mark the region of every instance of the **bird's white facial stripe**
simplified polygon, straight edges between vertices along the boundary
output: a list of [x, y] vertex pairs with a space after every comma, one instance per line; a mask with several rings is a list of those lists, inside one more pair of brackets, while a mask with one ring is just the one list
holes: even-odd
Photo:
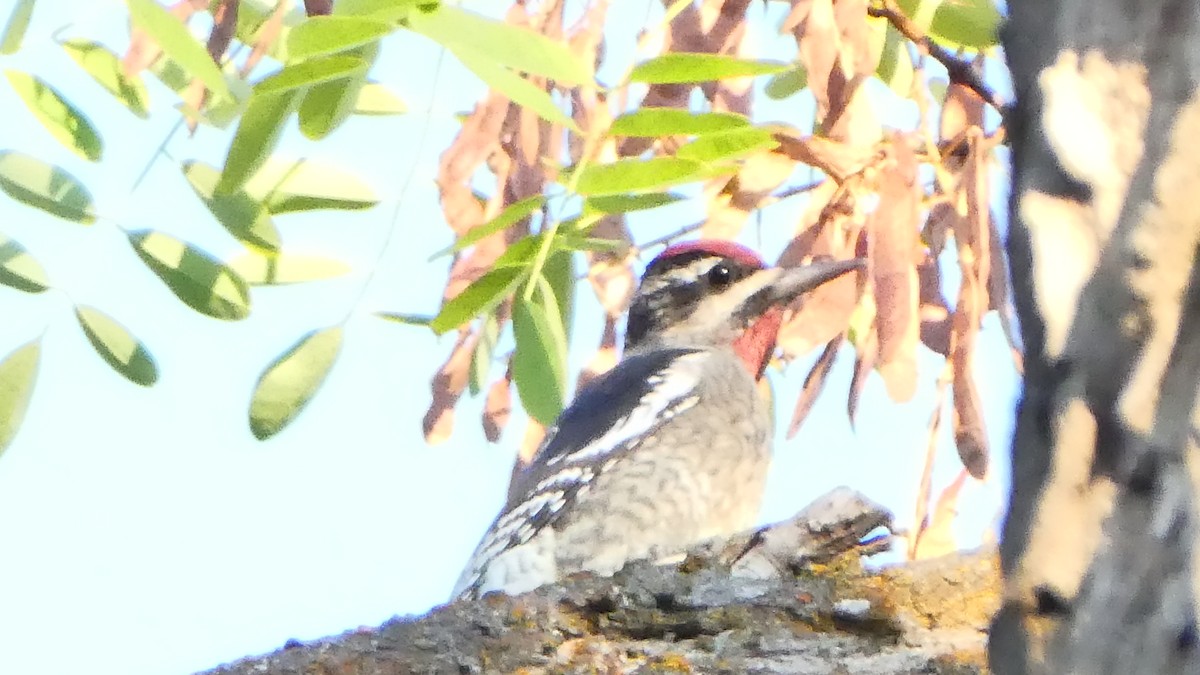
[[689, 264], [668, 270], [653, 278], [642, 282], [651, 284], [641, 290], [644, 293], [648, 292], [653, 293], [662, 289], [684, 285], [698, 283], [713, 267], [722, 262], [722, 258], [712, 257], [705, 257], [694, 261]]
[[652, 428], [696, 405], [700, 397], [694, 393], [700, 381], [702, 361], [708, 356], [704, 353], [699, 352], [680, 357], [669, 367], [649, 378], [650, 390], [643, 395], [634, 409], [598, 439], [577, 451], [552, 458], [547, 463], [590, 461], [596, 457], [610, 453], [623, 447], [632, 440], [647, 436]]

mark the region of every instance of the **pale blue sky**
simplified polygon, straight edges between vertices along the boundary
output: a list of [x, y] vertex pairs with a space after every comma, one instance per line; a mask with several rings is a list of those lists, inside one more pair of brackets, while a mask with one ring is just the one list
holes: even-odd
[[[131, 185], [176, 121], [174, 95], [149, 77], [153, 117], [140, 121], [121, 108], [50, 39], [51, 32], [72, 21], [63, 37], [88, 37], [124, 49], [127, 13], [116, 0], [40, 0], [21, 52], [0, 58], [0, 67], [37, 72], [89, 112], [107, 144], [103, 162], [89, 165], [55, 143], [5, 83], [0, 88], [0, 149], [17, 149], [65, 167], [90, 186], [103, 219], [89, 227], [61, 221], [0, 197], [0, 231], [24, 244], [45, 267], [56, 290], [35, 296], [0, 287], [0, 355], [42, 334], [43, 354], [35, 397], [20, 434], [0, 462], [0, 673], [182, 674], [278, 647], [289, 638], [310, 639], [424, 610], [445, 599], [462, 563], [499, 507], [525, 419], [516, 414], [500, 445], [486, 445], [477, 424], [482, 401], [466, 398], [459, 405], [455, 436], [443, 446], [427, 447], [421, 436], [421, 418], [429, 402], [428, 382], [454, 341], [369, 316], [375, 310], [435, 313], [447, 265], [426, 258], [450, 242], [432, 181], [438, 156], [458, 131], [454, 114], [470, 109], [484, 88], [448, 55], [437, 70], [439, 49], [422, 38], [405, 34], [387, 39], [373, 74], [407, 100], [413, 112], [399, 117], [352, 119], [325, 142], [313, 144], [290, 127], [280, 151], [288, 156], [308, 156], [351, 169], [375, 188], [383, 203], [367, 212], [279, 216], [285, 251], [319, 253], [349, 262], [355, 272], [338, 280], [254, 291], [252, 316], [230, 324], [203, 317], [179, 303], [136, 258], [119, 229], [159, 228], [224, 257], [240, 247], [207, 213], [171, 159], [161, 158], [136, 192]], [[843, 413], [854, 357], [848, 349], [839, 356], [825, 393], [796, 440], [779, 440], [762, 522], [785, 518], [831, 487], [848, 484], [894, 509], [903, 525], [910, 524], [939, 358], [922, 353], [920, 389], [912, 403], [895, 406], [872, 374], [853, 432]], [[353, 309], [342, 355], [318, 397], [292, 426], [265, 444], [253, 439], [245, 422], [250, 393], [261, 368], [307, 331], [335, 323]], [[964, 489], [959, 532], [962, 545], [974, 545], [997, 516], [1008, 478], [1006, 455], [1017, 380], [994, 317], [987, 318], [977, 367], [996, 461], [991, 480]], [[118, 377], [91, 351], [73, 317], [73, 302], [92, 304], [121, 321], [150, 347], [161, 369], [158, 386], [145, 390]], [[804, 201], [795, 199], [763, 210], [761, 227], [749, 227], [743, 239], [773, 257], [782, 249]], [[171, 157], [221, 164], [230, 133], [203, 127], [193, 139], [177, 133], [167, 146]], [[700, 219], [699, 205], [685, 202], [631, 222], [638, 239], [649, 239]], [[624, 3], [623, 33], [610, 31], [609, 68], [623, 70], [646, 4]], [[812, 356], [773, 376], [784, 426]], [[592, 357], [600, 325], [589, 318], [573, 327], [572, 371]], [[811, 115], [811, 98], [803, 94], [758, 110], [763, 120]], [[946, 424], [934, 490], [954, 478], [959, 467]], [[393, 209], [403, 196], [395, 234], [363, 296], [364, 284], [392, 224]], [[596, 317], [591, 291], [580, 283], [576, 316]], [[916, 109], [891, 107], [887, 122], [910, 127]], [[762, 33], [763, 55], [785, 48], [789, 40]], [[466, 6], [497, 16], [508, 2], [486, 0]], [[0, 17], [7, 17], [13, 0], [0, 0]]]

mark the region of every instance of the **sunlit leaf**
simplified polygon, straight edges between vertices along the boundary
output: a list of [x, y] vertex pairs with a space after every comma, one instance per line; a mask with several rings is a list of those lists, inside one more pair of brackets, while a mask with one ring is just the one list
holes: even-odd
[[158, 369], [152, 356], [146, 347], [122, 325], [101, 311], [89, 306], [76, 306], [76, 317], [87, 338], [100, 356], [118, 373], [136, 384], [144, 386], [152, 386], [158, 379]]
[[71, 175], [62, 169], [25, 154], [13, 151], [0, 151], [0, 188], [12, 198], [28, 205], [64, 219], [84, 224], [89, 224], [95, 221], [92, 197], [86, 187]]
[[42, 266], [32, 257], [20, 243], [0, 233], [0, 284], [29, 293], [39, 293], [49, 289], [49, 281]]
[[565, 399], [567, 346], [563, 319], [558, 310], [558, 302], [545, 279], [540, 279], [532, 300], [526, 301], [523, 294], [518, 294], [513, 304], [513, 328], [516, 345], [512, 363], [513, 375], [522, 404], [530, 416], [547, 426], [552, 425], [562, 410]]
[[935, 101], [940, 104], [945, 100], [948, 92], [949, 84], [948, 80], [937, 77], [928, 79], [928, 83], [929, 90]]
[[4, 453], [15, 437], [20, 427], [32, 396], [36, 379], [40, 354], [40, 340], [35, 339], [16, 349], [0, 361], [0, 456]]
[[499, 323], [494, 311], [493, 312], [488, 314], [482, 325], [480, 337], [473, 352], [469, 373], [469, 388], [472, 395], [476, 396], [483, 390], [487, 382], [492, 360], [494, 349], [499, 338]]
[[681, 201], [684, 197], [676, 194], [665, 192], [634, 194], [618, 194], [589, 197], [585, 203], [585, 209], [607, 214], [626, 213], [651, 209]]
[[659, 189], [699, 179], [704, 168], [700, 162], [674, 157], [657, 157], [646, 160], [633, 158], [620, 160], [606, 164], [594, 164], [586, 166], [575, 185], [577, 194], [590, 196], [616, 194]]
[[516, 74], [511, 70], [466, 47], [454, 49], [455, 54], [463, 64], [493, 89], [502, 93], [515, 103], [533, 112], [547, 121], [565, 126], [573, 131], [578, 129], [574, 122], [556, 105], [548, 92]]
[[508, 265], [495, 268], [478, 279], [456, 296], [445, 303], [430, 325], [434, 332], [440, 334], [453, 329], [481, 314], [492, 309], [513, 292], [527, 274], [527, 270], [524, 266]]
[[876, 70], [877, 77], [889, 86], [893, 91], [899, 95], [907, 97], [911, 91], [914, 73], [913, 63], [909, 55], [907, 40], [890, 24], [886, 24], [884, 28], [878, 35], [883, 42], [879, 64]]
[[575, 235], [558, 237], [557, 242], [559, 250], [589, 252], [618, 253], [623, 255], [629, 249], [630, 245], [627, 241], [598, 238], [592, 238]]
[[775, 148], [779, 145], [770, 132], [759, 128], [744, 128], [721, 133], [702, 136], [679, 148], [675, 154], [678, 158], [708, 163], [720, 160], [730, 160], [744, 157], [751, 154]]
[[215, 189], [221, 174], [215, 167], [198, 162], [187, 162], [183, 166], [185, 176], [197, 195], [226, 230], [245, 245], [270, 252], [279, 251], [280, 235], [267, 208], [261, 201], [254, 198], [245, 190], [239, 190], [228, 193], [216, 193]]
[[767, 83], [764, 90], [768, 97], [777, 100], [785, 99], [807, 87], [807, 70], [801, 65], [795, 65], [791, 69], [773, 76]]
[[375, 312], [374, 315], [385, 320], [404, 325], [409, 325], [421, 327], [426, 327], [430, 326], [434, 318], [427, 315], [421, 315], [390, 312]]
[[666, 54], [649, 60], [637, 65], [630, 74], [630, 81], [657, 84], [698, 83], [736, 77], [765, 75], [784, 72], [792, 68], [791, 64], [769, 61], [746, 60], [730, 56], [704, 53], [680, 53]]
[[188, 30], [186, 26], [155, 0], [127, 0], [133, 24], [145, 31], [160, 46], [164, 53], [185, 70], [198, 79], [211, 91], [216, 98], [229, 99], [231, 95], [223, 74], [206, 49]]
[[338, 0], [333, 6], [333, 16], [358, 16], [367, 17], [380, 21], [395, 23], [407, 17], [410, 11], [419, 4], [424, 4], [424, 0]]
[[336, 167], [308, 159], [287, 160], [271, 157], [245, 185], [244, 189], [255, 199], [263, 202], [271, 214], [279, 214], [326, 209], [355, 210], [370, 208], [378, 203], [378, 198], [370, 187], [355, 175]]
[[223, 320], [240, 320], [249, 315], [250, 307], [249, 289], [247, 283], [229, 267], [205, 252], [162, 232], [152, 231], [129, 232], [129, 240], [140, 258], [167, 286], [183, 302], [200, 313]]
[[[13, 9], [0, 40], [0, 54], [8, 55], [17, 52], [20, 47], [32, 16], [35, 0], [18, 0]], [[4, 449], [0, 445], [0, 452]]]
[[287, 66], [278, 72], [264, 79], [255, 85], [255, 93], [260, 94], [282, 93], [289, 90], [302, 88], [336, 80], [365, 75], [368, 66], [364, 60], [351, 55], [337, 54], [327, 57], [299, 62]]
[[434, 259], [465, 249], [486, 237], [504, 230], [519, 222], [541, 208], [545, 202], [545, 197], [539, 194], [509, 205], [492, 220], [472, 228], [451, 246], [434, 254], [430, 259]]
[[325, 55], [333, 54], [374, 42], [387, 35], [392, 31], [392, 26], [384, 22], [365, 17], [347, 16], [313, 16], [292, 29], [288, 38], [288, 55], [293, 62]]
[[351, 270], [350, 266], [341, 261], [321, 256], [284, 253], [263, 255], [247, 252], [228, 261], [227, 265], [250, 285], [282, 285], [330, 279], [347, 274]]
[[930, 33], [933, 38], [953, 48], [962, 47], [978, 49], [986, 49], [998, 45], [999, 41], [998, 31], [1002, 16], [993, 0], [956, 0], [952, 2], [942, 2], [938, 7], [930, 27]]
[[251, 98], [248, 106], [242, 117], [229, 150], [220, 180], [215, 188], [218, 193], [228, 193], [240, 189], [266, 161], [279, 139], [286, 121], [299, 105], [303, 89], [264, 94], [256, 92]]
[[376, 116], [402, 114], [408, 111], [407, 105], [386, 86], [378, 83], [368, 82], [363, 85], [358, 94], [353, 110], [354, 114]]
[[252, 433], [261, 441], [276, 434], [289, 424], [307, 405], [325, 380], [341, 349], [343, 332], [340, 326], [310, 332], [269, 365], [259, 377], [250, 405], [249, 420]]
[[609, 133], [618, 136], [653, 137], [672, 135], [697, 135], [720, 132], [748, 126], [750, 121], [744, 116], [732, 113], [711, 112], [707, 113], [695, 113], [675, 108], [645, 107], [623, 115], [614, 120]]
[[[263, 42], [269, 27], [268, 23], [277, 9], [276, 0], [240, 0], [235, 37], [244, 44], [258, 46]], [[285, 9], [277, 33], [266, 48], [265, 55], [283, 63], [288, 63], [287, 40], [291, 30], [307, 19], [302, 3], [293, 3]]]
[[352, 72], [346, 77], [318, 84], [312, 87], [306, 94], [298, 110], [298, 116], [301, 132], [310, 140], [319, 140], [325, 137], [335, 129], [353, 113], [359, 93], [366, 81], [366, 72], [377, 56], [379, 43], [375, 42], [350, 50], [347, 54], [360, 59], [364, 65], [362, 69]]
[[103, 143], [97, 131], [83, 113], [64, 98], [62, 94], [38, 77], [20, 71], [6, 70], [5, 74], [12, 87], [41, 124], [49, 131], [54, 138], [81, 157], [97, 162], [103, 154]]
[[839, 350], [845, 339], [845, 333], [839, 333], [836, 337], [828, 342], [820, 355], [807, 374], [797, 401], [787, 432], [787, 439], [793, 438], [805, 420], [823, 389]]
[[106, 47], [96, 42], [77, 39], [63, 43], [63, 47], [71, 57], [119, 102], [137, 116], [143, 118], [149, 117], [149, 98], [144, 84], [138, 74], [130, 77], [125, 74], [118, 56]]
[[578, 54], [567, 45], [525, 28], [502, 23], [456, 7], [442, 4], [430, 11], [412, 12], [408, 19], [409, 27], [443, 45], [457, 54], [463, 49], [468, 49], [491, 63], [526, 73], [544, 76], [561, 84], [580, 84], [592, 79], [591, 71]]
[[[548, 256], [542, 272], [558, 304], [558, 312], [561, 322], [565, 326], [571, 325], [574, 305], [574, 295], [576, 278], [573, 265], [574, 259], [572, 250], [558, 249]], [[623, 246], [625, 242], [612, 242]]]

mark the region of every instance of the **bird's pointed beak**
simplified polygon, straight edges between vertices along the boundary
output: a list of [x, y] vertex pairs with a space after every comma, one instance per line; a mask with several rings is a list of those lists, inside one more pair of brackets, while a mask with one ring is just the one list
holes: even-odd
[[769, 286], [772, 304], [787, 303], [827, 282], [831, 281], [849, 272], [865, 268], [865, 260], [857, 258], [848, 260], [828, 260], [795, 267], [783, 268], [775, 268], [778, 272], [778, 276]]

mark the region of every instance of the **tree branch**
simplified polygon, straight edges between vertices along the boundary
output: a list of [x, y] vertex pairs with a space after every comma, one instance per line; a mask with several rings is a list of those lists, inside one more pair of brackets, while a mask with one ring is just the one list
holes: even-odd
[[994, 108], [1003, 113], [1004, 105], [992, 90], [983, 82], [981, 74], [969, 62], [959, 59], [947, 49], [934, 41], [910, 18], [904, 14], [895, 0], [878, 0], [868, 6], [868, 14], [873, 17], [884, 18], [906, 38], [915, 44], [924, 52], [939, 62], [946, 68], [950, 81], [968, 87]]

